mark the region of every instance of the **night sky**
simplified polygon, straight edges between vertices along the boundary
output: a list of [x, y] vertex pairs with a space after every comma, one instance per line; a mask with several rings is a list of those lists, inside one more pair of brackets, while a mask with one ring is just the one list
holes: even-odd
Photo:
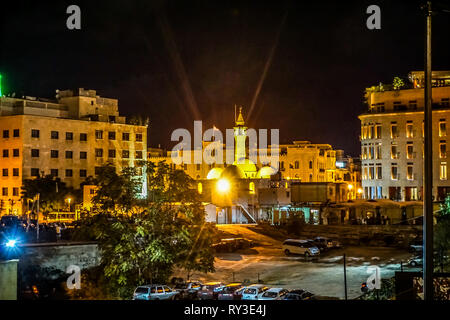
[[[205, 129], [214, 125], [221, 129], [232, 127], [235, 104], [243, 106], [246, 118], [254, 105], [247, 125], [256, 128], [280, 128], [281, 142], [308, 140], [317, 143], [328, 143], [354, 156], [360, 153], [358, 115], [365, 110], [362, 103], [364, 88], [381, 82], [391, 83], [394, 76], [406, 76], [410, 70], [423, 70], [424, 19], [418, 1], [266, 1], [75, 1], [41, 2], [12, 1], [7, 5], [3, 3], [0, 14], [0, 71], [3, 75], [3, 93], [53, 98], [57, 89], [78, 88], [95, 89], [99, 95], [119, 99], [120, 112], [125, 115], [139, 114], [150, 117], [149, 146], [171, 147], [170, 134], [176, 128], [192, 128], [194, 120], [203, 120]], [[433, 20], [433, 70], [450, 70], [450, 14], [438, 14]], [[66, 7], [75, 3], [81, 7], [82, 30], [66, 29]], [[381, 30], [367, 30], [366, 25], [366, 7], [374, 3], [381, 7]], [[265, 70], [265, 80], [260, 81]], [[259, 95], [254, 99], [259, 86]]]

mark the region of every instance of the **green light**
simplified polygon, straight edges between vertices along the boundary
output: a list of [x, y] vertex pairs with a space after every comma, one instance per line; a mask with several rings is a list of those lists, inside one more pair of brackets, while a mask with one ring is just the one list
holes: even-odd
[[0, 97], [2, 97], [2, 93], [1, 80], [2, 76], [0, 73]]

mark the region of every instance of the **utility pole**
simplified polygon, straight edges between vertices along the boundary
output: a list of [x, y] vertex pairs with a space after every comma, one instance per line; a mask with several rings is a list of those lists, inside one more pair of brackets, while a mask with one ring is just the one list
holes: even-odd
[[347, 285], [346, 268], [346, 255], [345, 252], [343, 256], [344, 268], [344, 284], [345, 296], [345, 300], [348, 300], [347, 291]]
[[424, 108], [424, 128], [425, 132], [424, 137], [424, 200], [423, 239], [424, 243], [423, 260], [424, 300], [433, 300], [433, 210], [432, 187], [433, 178], [432, 138], [432, 65], [431, 61], [432, 53], [431, 41], [432, 25], [432, 12], [431, 1], [427, 1], [425, 6], [426, 26], [425, 35], [426, 33], [425, 46], [425, 84], [424, 97], [425, 101]]

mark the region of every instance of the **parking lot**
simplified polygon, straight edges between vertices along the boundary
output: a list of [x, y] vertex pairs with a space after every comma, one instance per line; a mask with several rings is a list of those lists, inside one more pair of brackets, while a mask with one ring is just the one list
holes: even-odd
[[[410, 268], [405, 265], [411, 254], [405, 250], [383, 247], [364, 247], [358, 246], [333, 249], [323, 253], [317, 258], [310, 258], [306, 259], [302, 256], [286, 256], [282, 250], [282, 242], [254, 232], [244, 226], [232, 225], [218, 225], [219, 229], [225, 232], [254, 241], [256, 246], [230, 253], [217, 253], [215, 262], [216, 272], [208, 274], [196, 273], [190, 278], [202, 281], [221, 281], [227, 283], [237, 281], [257, 282], [259, 277], [260, 282], [273, 287], [277, 286], [289, 289], [301, 288], [323, 297], [345, 299], [344, 282], [343, 254], [346, 253], [348, 297], [350, 299], [355, 298], [361, 295], [360, 287], [370, 274], [370, 267], [379, 266], [382, 278], [391, 278], [396, 271], [400, 271], [402, 260], [404, 264], [404, 270], [420, 270]], [[185, 276], [180, 272], [178, 276]]]

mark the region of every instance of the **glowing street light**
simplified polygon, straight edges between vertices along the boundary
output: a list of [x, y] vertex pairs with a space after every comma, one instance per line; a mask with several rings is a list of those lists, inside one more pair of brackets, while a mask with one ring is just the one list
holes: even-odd
[[227, 193], [230, 189], [230, 183], [227, 179], [221, 178], [223, 179], [218, 180], [217, 184], [217, 188], [220, 193]]
[[348, 187], [349, 190], [352, 190], [353, 189], [353, 185], [351, 184], [349, 184]]
[[15, 247], [17, 242], [16, 240], [12, 239], [11, 239], [7, 241], [5, 245], [6, 247], [11, 248]]

